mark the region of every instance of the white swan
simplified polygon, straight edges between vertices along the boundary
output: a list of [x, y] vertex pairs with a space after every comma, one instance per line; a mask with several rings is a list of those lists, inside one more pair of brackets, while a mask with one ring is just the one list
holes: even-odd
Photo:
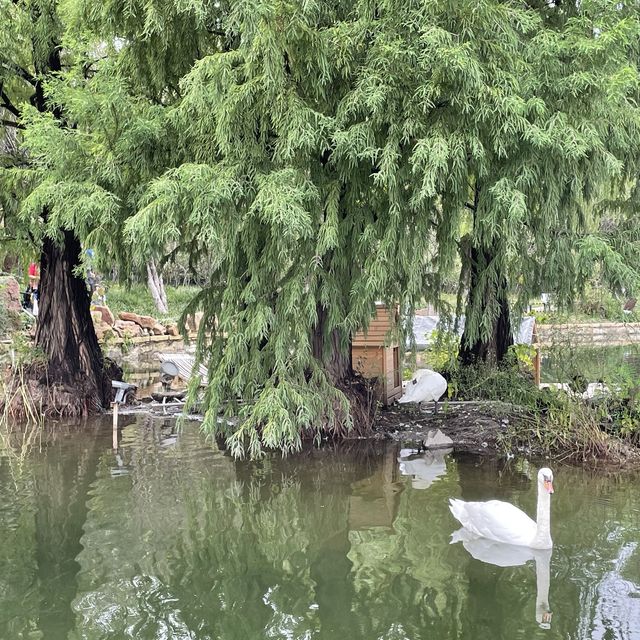
[[550, 496], [553, 492], [553, 474], [549, 468], [541, 468], [538, 473], [537, 523], [521, 510], [510, 503], [494, 500], [486, 502], [466, 502], [456, 499], [450, 499], [450, 508], [453, 515], [468, 531], [477, 536], [509, 544], [529, 547], [535, 549], [551, 549], [553, 544], [550, 533]]
[[419, 369], [415, 374], [411, 381], [407, 383], [403, 396], [397, 401], [400, 403], [408, 403], [413, 402], [419, 405], [424, 401], [434, 401], [434, 413], [437, 413], [437, 409], [438, 401], [445, 392], [447, 388], [447, 380], [440, 374], [428, 369]]

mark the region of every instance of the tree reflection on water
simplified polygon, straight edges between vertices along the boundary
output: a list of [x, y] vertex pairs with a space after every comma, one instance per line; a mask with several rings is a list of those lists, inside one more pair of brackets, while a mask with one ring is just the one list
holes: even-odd
[[[109, 421], [43, 436], [43, 444], [23, 457], [21, 466], [11, 465], [9, 453], [0, 454], [0, 638], [106, 639], [111, 638], [328, 638], [525, 638], [540, 632], [535, 615], [545, 592], [531, 562], [523, 566], [495, 566], [476, 558], [460, 545], [449, 545], [456, 524], [448, 510], [449, 497], [470, 499], [503, 498], [532, 513], [536, 497], [525, 467], [506, 468], [496, 463], [442, 456], [437, 459], [438, 474], [428, 482], [401, 474], [397, 447], [375, 444], [307, 451], [293, 458], [269, 457], [259, 462], [233, 461], [189, 424], [180, 432], [172, 422], [142, 420], [123, 424], [117, 450], [113, 452]], [[550, 566], [550, 594], [554, 611], [552, 628], [545, 630], [546, 637], [571, 638], [596, 637], [633, 638], [636, 609], [613, 606], [622, 575], [628, 604], [639, 592], [636, 567], [639, 501], [631, 478], [605, 479], [577, 470], [562, 469], [558, 474], [552, 523], [555, 545]], [[622, 557], [613, 571], [610, 561]]]

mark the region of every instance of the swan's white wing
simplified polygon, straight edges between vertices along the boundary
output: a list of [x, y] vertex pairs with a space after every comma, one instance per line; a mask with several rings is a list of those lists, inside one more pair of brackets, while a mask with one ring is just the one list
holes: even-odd
[[465, 528], [469, 529], [475, 535], [504, 543], [528, 546], [536, 535], [536, 523], [522, 511], [509, 503], [495, 500], [484, 502], [466, 502], [459, 500], [450, 500], [450, 507], [453, 514]]

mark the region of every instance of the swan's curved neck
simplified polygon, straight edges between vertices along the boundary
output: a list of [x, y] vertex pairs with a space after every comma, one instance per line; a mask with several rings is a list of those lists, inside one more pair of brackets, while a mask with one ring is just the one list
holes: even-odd
[[536, 526], [536, 534], [531, 545], [534, 548], [547, 549], [552, 547], [552, 543], [550, 531], [550, 494], [539, 484], [538, 493]]

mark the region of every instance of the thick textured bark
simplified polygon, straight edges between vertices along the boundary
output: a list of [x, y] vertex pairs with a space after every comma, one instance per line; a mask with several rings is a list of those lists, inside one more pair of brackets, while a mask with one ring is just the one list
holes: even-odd
[[[513, 342], [511, 327], [509, 305], [507, 297], [507, 281], [504, 275], [500, 276], [496, 284], [491, 278], [484, 280], [483, 275], [484, 270], [488, 268], [493, 258], [491, 251], [482, 248], [472, 247], [470, 253], [470, 276], [465, 328], [462, 336], [459, 357], [460, 362], [465, 365], [490, 361], [499, 363], [503, 360]], [[468, 332], [469, 324], [468, 320], [472, 313], [486, 313], [486, 301], [491, 298], [495, 299], [499, 307], [499, 312], [489, 336], [477, 336], [471, 337]], [[495, 291], [487, 290], [492, 286], [497, 286]], [[482, 285], [483, 280], [486, 284]]]
[[[358, 433], [364, 434], [371, 430], [375, 413], [376, 401], [370, 381], [365, 380], [353, 371], [352, 362], [351, 339], [346, 339], [338, 330], [334, 329], [326, 335], [327, 312], [322, 305], [318, 304], [317, 309], [318, 320], [312, 336], [312, 351], [314, 358], [320, 362], [334, 386], [346, 396], [350, 404], [350, 414], [354, 430]], [[346, 431], [342, 430], [333, 434], [337, 436], [346, 435]]]
[[46, 382], [51, 390], [48, 411], [66, 414], [87, 414], [109, 406], [112, 396], [111, 379], [119, 374], [117, 367], [113, 371], [106, 367], [90, 314], [90, 300], [85, 281], [74, 274], [74, 270], [80, 263], [81, 244], [75, 234], [64, 230], [62, 246], [49, 238], [45, 238], [42, 249], [39, 310], [35, 339], [36, 344], [46, 355]]
[[316, 360], [320, 361], [334, 383], [347, 380], [353, 375], [351, 357], [351, 348], [350, 341], [345, 341], [338, 331], [334, 329], [327, 338], [325, 329], [327, 314], [326, 310], [320, 303], [317, 308], [318, 321], [316, 325], [312, 339], [313, 356]]
[[148, 286], [152, 297], [158, 311], [164, 314], [168, 313], [168, 305], [162, 274], [158, 272], [154, 259], [150, 259], [147, 263]]

